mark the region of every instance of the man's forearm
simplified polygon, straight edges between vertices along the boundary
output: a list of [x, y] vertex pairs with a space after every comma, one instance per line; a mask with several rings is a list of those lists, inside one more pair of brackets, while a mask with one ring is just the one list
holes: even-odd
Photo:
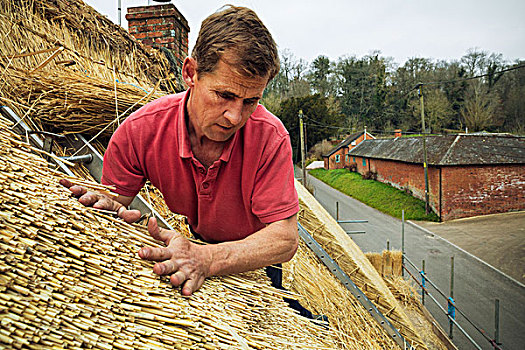
[[296, 252], [298, 243], [297, 220], [295, 215], [290, 218], [273, 223], [242, 240], [216, 244], [200, 245], [191, 242], [176, 231], [163, 229], [158, 226], [156, 219], [150, 218], [148, 225], [148, 230], [152, 237], [165, 243], [167, 247], [144, 247], [138, 252], [141, 258], [157, 262], [152, 269], [155, 273], [161, 275], [170, 275], [170, 280], [173, 285], [178, 286], [183, 285], [182, 295], [190, 295], [202, 286], [206, 277], [244, 272], [273, 264], [290, 260]]
[[209, 245], [202, 247], [209, 251], [212, 257], [209, 272], [209, 276], [218, 275], [223, 275], [243, 272], [282, 262], [289, 261], [294, 255], [297, 249], [298, 244], [297, 221], [296, 214], [290, 218], [272, 223], [260, 230], [242, 240]]

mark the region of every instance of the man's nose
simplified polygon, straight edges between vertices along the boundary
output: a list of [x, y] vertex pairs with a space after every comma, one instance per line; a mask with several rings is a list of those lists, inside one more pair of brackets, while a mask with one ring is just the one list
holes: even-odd
[[230, 101], [227, 106], [226, 110], [224, 114], [225, 118], [234, 126], [238, 125], [242, 120], [243, 102], [242, 98], [234, 101]]

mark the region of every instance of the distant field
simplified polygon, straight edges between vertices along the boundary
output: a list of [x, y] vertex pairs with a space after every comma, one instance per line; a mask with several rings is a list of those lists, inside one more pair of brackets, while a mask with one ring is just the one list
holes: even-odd
[[425, 204], [423, 200], [418, 199], [403, 191], [378, 181], [363, 179], [360, 174], [343, 169], [325, 170], [327, 169], [314, 169], [308, 173], [334, 188], [374, 208], [394, 217], [401, 218], [402, 210], [405, 210], [405, 219], [410, 220], [439, 221], [439, 217], [433, 212], [427, 215], [425, 212]]

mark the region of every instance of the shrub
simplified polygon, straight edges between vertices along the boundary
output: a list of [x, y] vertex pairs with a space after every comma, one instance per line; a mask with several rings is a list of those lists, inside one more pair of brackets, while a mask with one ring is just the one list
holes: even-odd
[[377, 173], [372, 171], [366, 171], [362, 176], [363, 179], [368, 180], [377, 180]]
[[357, 165], [356, 163], [352, 163], [348, 165], [345, 165], [345, 168], [350, 171], [353, 172], [357, 172]]

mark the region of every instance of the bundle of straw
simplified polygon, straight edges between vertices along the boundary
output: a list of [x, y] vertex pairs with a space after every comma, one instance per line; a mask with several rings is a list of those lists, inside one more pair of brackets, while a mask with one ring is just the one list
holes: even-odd
[[383, 278], [389, 277], [394, 278], [402, 275], [402, 252], [395, 250], [384, 250], [381, 254], [377, 253], [370, 252], [365, 254], [368, 259], [374, 267]]
[[191, 297], [185, 298], [164, 279], [152, 274], [152, 263], [139, 259], [136, 253], [141, 245], [159, 246], [142, 227], [128, 224], [104, 213], [83, 206], [69, 195], [69, 191], [57, 184], [61, 175], [48, 168], [45, 160], [30, 152], [30, 147], [9, 131], [6, 121], [0, 119], [0, 290], [0, 347], [49, 349], [53, 348], [134, 349], [231, 349], [323, 349], [336, 347], [332, 333], [297, 315], [281, 299], [294, 295], [273, 289], [262, 270], [233, 276], [208, 279], [202, 288]]
[[0, 32], [2, 36], [0, 43], [0, 64], [29, 71], [36, 69], [45, 70], [71, 71], [113, 82], [117, 80], [142, 86], [155, 86], [161, 79], [163, 83], [162, 88], [170, 92], [175, 92], [183, 89], [180, 77], [174, 75], [166, 58], [160, 51], [147, 49], [133, 38], [126, 30], [114, 24], [107, 18], [99, 14], [80, 0], [24, 0], [20, 1], [0, 0]]
[[402, 252], [384, 250], [382, 254], [376, 253], [366, 253], [366, 255], [374, 267], [382, 276], [386, 284], [398, 302], [400, 306], [410, 319], [413, 326], [417, 333], [429, 350], [445, 350], [456, 349], [444, 331], [425, 308], [419, 300], [419, 294], [410, 282], [404, 279], [401, 274], [402, 268]]
[[[11, 85], [4, 87], [2, 99], [10, 103], [21, 117], [30, 116], [33, 123], [41, 125], [48, 130], [57, 130], [63, 134], [74, 133], [96, 134], [105, 127], [103, 135], [110, 136], [122, 121], [133, 112], [151, 100], [165, 95], [154, 88], [147, 91], [139, 87], [126, 84], [116, 84], [95, 78], [69, 72], [62, 72], [56, 71], [52, 73], [41, 71], [31, 73], [12, 69], [6, 69], [4, 75]], [[111, 127], [105, 128], [110, 123]]]

